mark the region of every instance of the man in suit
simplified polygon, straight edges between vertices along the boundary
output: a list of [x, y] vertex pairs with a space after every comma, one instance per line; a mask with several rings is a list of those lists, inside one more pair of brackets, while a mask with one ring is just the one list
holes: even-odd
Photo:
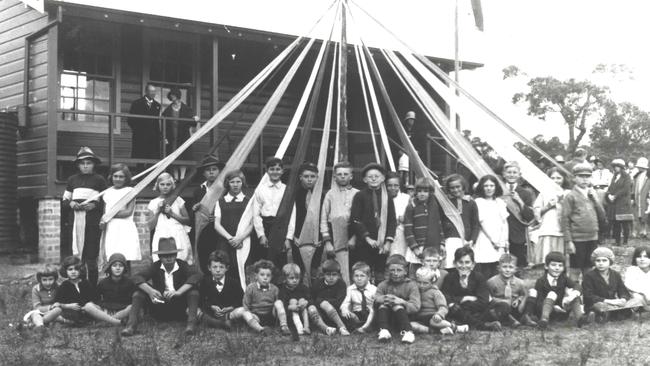
[[[160, 158], [161, 131], [158, 119], [137, 117], [128, 117], [128, 124], [132, 131], [132, 158], [156, 159]], [[152, 116], [159, 117], [161, 112], [161, 104], [155, 100], [156, 89], [152, 84], [147, 84], [145, 91], [145, 95], [132, 103], [130, 109], [129, 113], [135, 115]]]

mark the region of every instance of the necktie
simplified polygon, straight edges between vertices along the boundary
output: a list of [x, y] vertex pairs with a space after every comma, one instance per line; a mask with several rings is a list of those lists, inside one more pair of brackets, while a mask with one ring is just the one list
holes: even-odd
[[504, 291], [504, 296], [508, 301], [509, 304], [512, 304], [512, 293], [511, 280], [507, 280], [506, 283]]
[[376, 222], [376, 226], [378, 227], [380, 226], [379, 211], [379, 199], [377, 195], [377, 190], [372, 190], [373, 209], [374, 213], [374, 217]]
[[219, 280], [218, 280], [214, 283], [218, 286], [223, 286], [223, 282]]
[[267, 285], [260, 285], [260, 290], [265, 291], [269, 290], [269, 286]]
[[552, 278], [551, 284], [550, 282], [551, 287], [557, 287], [557, 280], [556, 278]]
[[513, 184], [509, 184], [509, 188], [511, 193], [514, 194], [515, 192], [515, 185]]
[[466, 288], [468, 287], [468, 275], [461, 275], [460, 281], [461, 287]]
[[357, 286], [356, 290], [360, 292], [361, 296], [361, 311], [366, 311], [367, 309], [367, 301], [366, 297], [364, 293], [364, 289], [362, 288], [358, 288]]

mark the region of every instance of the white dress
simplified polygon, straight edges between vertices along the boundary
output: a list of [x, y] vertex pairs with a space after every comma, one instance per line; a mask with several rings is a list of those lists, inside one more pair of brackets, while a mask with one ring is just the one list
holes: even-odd
[[[123, 218], [112, 218], [107, 224], [103, 235], [105, 255], [107, 259], [114, 253], [122, 253], [128, 261], [136, 260], [141, 260], [141, 255], [139, 237], [136, 225], [133, 219], [133, 212], [130, 216]], [[131, 187], [125, 187], [118, 189], [110, 187], [103, 196], [103, 200], [105, 204], [105, 211], [109, 211], [120, 199], [134, 189]]]
[[395, 237], [390, 249], [389, 255], [398, 254], [405, 256], [407, 251], [408, 246], [407, 246], [404, 234], [403, 221], [404, 214], [407, 207], [410, 201], [410, 197], [407, 193], [399, 192], [393, 200], [395, 209], [395, 214], [397, 222]]
[[[175, 219], [167, 216], [163, 213], [159, 214], [152, 241], [152, 257], [153, 261], [157, 261], [159, 257], [153, 253], [158, 250], [158, 243], [160, 238], [173, 237], [175, 240], [177, 248], [181, 250], [176, 257], [191, 264], [193, 263], [191, 251], [191, 243], [188, 235], [190, 227], [182, 224]], [[179, 196], [171, 206], [171, 211], [177, 215], [181, 215], [181, 209], [186, 202]], [[149, 202], [148, 209], [152, 212], [158, 212], [159, 204], [165, 199], [158, 197]]]
[[493, 244], [492, 240], [500, 246], [505, 248], [508, 244], [508, 227], [507, 218], [509, 214], [505, 203], [501, 198], [492, 199], [476, 198], [476, 202], [478, 209], [479, 221], [481, 228], [474, 247], [475, 263], [493, 263], [499, 260], [500, 254]]

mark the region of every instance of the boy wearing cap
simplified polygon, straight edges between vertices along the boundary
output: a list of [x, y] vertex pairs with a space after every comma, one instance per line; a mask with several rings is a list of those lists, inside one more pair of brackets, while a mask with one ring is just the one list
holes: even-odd
[[348, 230], [348, 226], [353, 198], [359, 190], [355, 188], [350, 184], [353, 178], [352, 165], [348, 162], [339, 162], [333, 167], [335, 185], [325, 194], [321, 211], [320, 224], [320, 230], [324, 244], [324, 250], [335, 252], [337, 261], [341, 264], [341, 277], [348, 286], [350, 284], [349, 261], [349, 249], [354, 242], [354, 238]]
[[375, 277], [375, 283], [380, 282], [384, 276], [385, 261], [395, 235], [396, 227], [396, 218], [393, 200], [389, 199], [388, 195], [383, 184], [387, 173], [381, 165], [372, 162], [362, 169], [363, 182], [368, 186], [356, 194], [352, 202], [350, 221], [350, 225], [356, 236], [356, 242], [354, 252], [354, 261], [364, 261], [370, 265]]
[[570, 267], [574, 270], [571, 276], [574, 280], [578, 279], [580, 271], [585, 272], [591, 265], [591, 254], [598, 244], [599, 223], [606, 221], [603, 207], [597, 199], [596, 191], [589, 187], [593, 170], [588, 162], [574, 165], [572, 172], [575, 178], [575, 184], [572, 190], [566, 194], [562, 204], [561, 217], [561, 229], [564, 235], [565, 246], [570, 256]]
[[[192, 213], [190, 218], [193, 230], [190, 234], [191, 241], [195, 240], [194, 216], [196, 212], [202, 209], [201, 201], [207, 192], [212, 186], [221, 171], [225, 165], [215, 156], [210, 154], [205, 156], [198, 168], [202, 173], [205, 180], [201, 185], [194, 190], [191, 209], [187, 211]], [[208, 214], [209, 223], [202, 229], [197, 242], [196, 247], [199, 265], [202, 273], [208, 273], [208, 258], [211, 253], [217, 249], [226, 250], [229, 248], [217, 248], [218, 236], [214, 227], [214, 216], [212, 212]]]
[[138, 322], [138, 315], [145, 306], [149, 309], [152, 316], [159, 320], [187, 320], [186, 334], [192, 334], [196, 331], [197, 313], [200, 298], [198, 286], [203, 276], [186, 262], [177, 258], [177, 254], [180, 250], [176, 247], [175, 239], [171, 238], [160, 238], [158, 250], [152, 254], [158, 254], [159, 259], [143, 271], [133, 277], [133, 281], [139, 289], [132, 296], [132, 306], [126, 328], [120, 333], [124, 336], [130, 336], [135, 333]]
[[97, 261], [99, 256], [101, 232], [99, 224], [103, 213], [103, 209], [98, 198], [85, 203], [87, 199], [94, 197], [107, 188], [107, 183], [104, 177], [94, 172], [96, 166], [100, 164], [100, 160], [89, 147], [82, 146], [79, 151], [75, 160], [79, 173], [69, 177], [62, 200], [62, 207], [70, 207], [71, 211], [66, 222], [66, 234], [71, 232], [72, 254], [81, 257], [87, 269], [88, 279], [92, 286], [96, 286], [99, 276], [98, 265]]
[[592, 253], [591, 258], [595, 268], [585, 273], [582, 284], [583, 290], [585, 312], [591, 311], [595, 312], [597, 321], [607, 321], [611, 314], [618, 319], [624, 318], [632, 314], [631, 309], [640, 305], [638, 301], [632, 300], [629, 292], [623, 282], [620, 274], [616, 271], [610, 268], [614, 261], [615, 256], [612, 250], [606, 247], [598, 247]]

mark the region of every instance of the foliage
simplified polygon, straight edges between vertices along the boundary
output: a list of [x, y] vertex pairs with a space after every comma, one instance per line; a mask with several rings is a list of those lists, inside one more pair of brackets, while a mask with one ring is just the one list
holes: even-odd
[[473, 137], [471, 134], [471, 130], [463, 130], [462, 132], [464, 136], [471, 144], [480, 156], [483, 158], [493, 171], [498, 172], [503, 164], [503, 159], [499, 158], [498, 154], [494, 150], [486, 141], [482, 141], [480, 137]]
[[600, 121], [593, 125], [591, 129], [590, 136], [592, 143], [592, 148], [596, 153], [607, 161], [617, 157], [621, 157], [625, 158], [642, 156], [646, 154], [648, 145], [650, 142], [650, 114], [642, 110], [637, 106], [627, 102], [618, 104], [610, 102], [605, 105], [605, 112]]
[[[565, 156], [566, 152], [566, 146], [561, 142], [557, 136], [555, 136], [547, 140], [541, 134], [534, 137], [532, 141], [536, 146], [552, 157], [559, 155]], [[515, 147], [531, 161], [537, 161], [541, 156], [539, 153], [529, 146], [524, 144], [520, 142], [516, 142]]]

